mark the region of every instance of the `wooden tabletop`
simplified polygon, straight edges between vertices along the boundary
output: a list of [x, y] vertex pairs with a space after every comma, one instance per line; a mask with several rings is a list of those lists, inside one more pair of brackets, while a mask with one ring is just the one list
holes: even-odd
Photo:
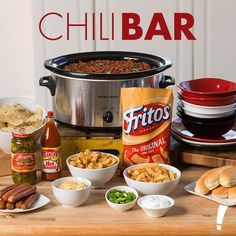
[[[189, 166], [182, 170], [182, 175], [181, 180], [176, 190], [170, 196], [174, 198], [175, 204], [173, 208], [163, 218], [149, 218], [137, 205], [132, 209], [125, 212], [118, 212], [108, 206], [104, 198], [105, 189], [100, 189], [92, 190], [91, 196], [83, 206], [75, 208], [69, 208], [61, 206], [56, 200], [53, 195], [50, 182], [39, 182], [38, 187], [39, 191], [51, 199], [51, 203], [44, 207], [30, 213], [18, 214], [0, 213], [0, 235], [19, 235], [23, 234], [34, 235], [124, 235], [174, 235], [178, 234], [183, 235], [215, 235], [216, 233], [222, 235], [235, 235], [236, 229], [236, 207], [229, 207], [224, 218], [221, 231], [216, 231], [216, 218], [219, 205], [216, 203], [188, 193], [183, 189], [185, 185], [195, 180], [207, 169], [202, 167], [197, 167]], [[125, 183], [122, 177], [117, 177], [107, 184], [107, 188]], [[0, 177], [0, 188], [11, 183], [11, 176]]]
[[172, 163], [177, 163], [181, 165], [183, 163], [192, 164], [211, 167], [219, 167], [225, 165], [232, 165], [236, 166], [236, 150], [235, 146], [226, 147], [224, 146], [216, 146], [209, 148], [211, 147], [205, 148], [207, 147], [195, 147], [184, 144], [182, 144], [172, 139], [171, 146], [171, 159]]

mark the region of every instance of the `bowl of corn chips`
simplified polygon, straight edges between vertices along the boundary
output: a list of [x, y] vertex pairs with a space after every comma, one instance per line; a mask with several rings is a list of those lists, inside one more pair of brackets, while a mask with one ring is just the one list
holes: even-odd
[[105, 183], [106, 183], [111, 180], [114, 176], [118, 167], [119, 163], [119, 158], [116, 156], [109, 153], [106, 153], [97, 151], [85, 150], [85, 152], [81, 152], [73, 155], [67, 158], [66, 162], [70, 172], [71, 173], [73, 177], [81, 177], [89, 179], [92, 183], [92, 188], [103, 188]]
[[176, 187], [178, 185], [181, 173], [178, 169], [172, 166], [165, 164], [149, 163], [140, 164], [134, 165], [129, 167], [124, 170], [123, 175], [128, 186], [135, 189], [142, 195], [167, 195], [171, 193]]
[[41, 135], [45, 124], [46, 112], [43, 107], [31, 100], [25, 98], [19, 97], [9, 97], [0, 99], [0, 149], [7, 153], [11, 153], [11, 145], [12, 133], [18, 133], [24, 129], [24, 133], [33, 134], [33, 137], [35, 140], [37, 142]]

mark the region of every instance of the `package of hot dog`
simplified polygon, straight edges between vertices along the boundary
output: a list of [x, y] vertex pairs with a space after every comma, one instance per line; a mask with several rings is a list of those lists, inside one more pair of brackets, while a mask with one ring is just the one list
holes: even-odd
[[169, 153], [170, 139], [170, 129], [172, 113], [173, 97], [173, 93], [171, 89], [143, 88], [121, 88], [121, 98], [122, 126], [123, 157], [123, 162], [125, 166], [128, 166], [140, 163], [164, 163], [168, 164], [170, 161]]

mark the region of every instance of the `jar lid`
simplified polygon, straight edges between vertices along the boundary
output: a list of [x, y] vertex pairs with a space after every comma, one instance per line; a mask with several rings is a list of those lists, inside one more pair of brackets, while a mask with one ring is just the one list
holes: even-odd
[[33, 133], [27, 133], [25, 128], [20, 128], [19, 130], [12, 132], [12, 136], [15, 138], [29, 138], [33, 136]]

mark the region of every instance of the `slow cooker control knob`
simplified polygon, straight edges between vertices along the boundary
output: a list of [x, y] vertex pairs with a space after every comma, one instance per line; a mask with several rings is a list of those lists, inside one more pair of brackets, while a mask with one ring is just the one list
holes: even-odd
[[113, 115], [111, 111], [108, 111], [103, 114], [103, 118], [104, 122], [109, 123], [111, 123], [113, 120]]

